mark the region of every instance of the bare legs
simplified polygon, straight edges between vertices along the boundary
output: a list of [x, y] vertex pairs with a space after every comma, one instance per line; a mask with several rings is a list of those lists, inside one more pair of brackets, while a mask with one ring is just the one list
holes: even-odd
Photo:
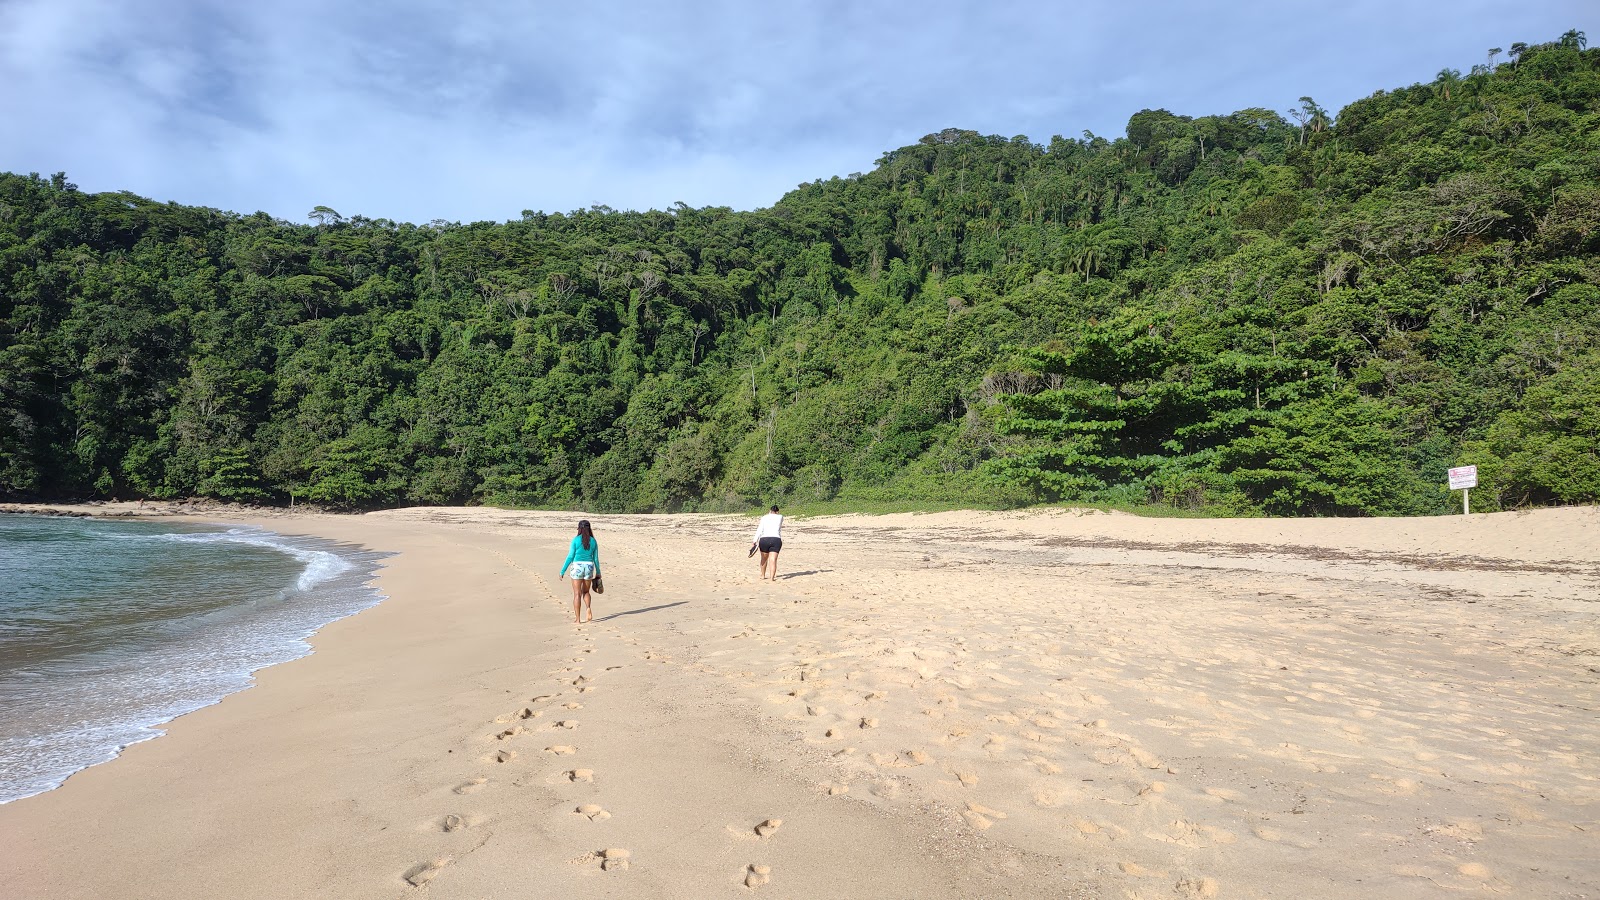
[[771, 572], [770, 579], [775, 582], [777, 575], [777, 562], [779, 553], [776, 551], [770, 552], [762, 551], [760, 554], [760, 562], [761, 578], [765, 580], [768, 576], [769, 555], [770, 556]]
[[[574, 617], [577, 624], [581, 624], [585, 621], [593, 621], [590, 586], [591, 579], [572, 579]], [[589, 614], [587, 620], [581, 617], [585, 608]]]

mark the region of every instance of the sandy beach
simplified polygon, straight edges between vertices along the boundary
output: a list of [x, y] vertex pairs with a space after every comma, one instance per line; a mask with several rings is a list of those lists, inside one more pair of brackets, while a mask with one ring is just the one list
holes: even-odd
[[189, 511], [97, 505], [94, 514], [172, 514], [331, 539], [390, 554], [376, 582], [389, 599], [314, 636], [312, 655], [258, 672], [257, 686], [170, 723], [167, 734], [70, 778], [62, 788], [0, 807], [0, 895], [18, 898], [283, 898], [760, 897], [825, 898], [1600, 897], [1600, 511], [1593, 507], [1422, 519], [1182, 520], [1063, 510], [818, 517], [788, 522], [778, 581], [758, 584], [744, 516], [593, 516], [607, 585], [590, 626], [572, 624], [569, 586], [556, 578], [575, 514], [416, 508], [351, 516]]

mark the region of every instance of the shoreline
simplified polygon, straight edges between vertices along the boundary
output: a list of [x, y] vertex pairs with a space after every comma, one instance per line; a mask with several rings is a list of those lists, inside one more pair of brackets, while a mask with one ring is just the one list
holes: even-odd
[[[1600, 781], [1582, 767], [1600, 748], [1600, 726], [1571, 708], [1596, 706], [1600, 511], [1588, 508], [1407, 520], [1180, 520], [1057, 511], [825, 516], [792, 523], [779, 583], [757, 586], [743, 558], [751, 522], [740, 515], [595, 516], [608, 573], [593, 625], [575, 629], [554, 571], [575, 514], [420, 508], [359, 515], [191, 515], [395, 552], [372, 585], [390, 599], [318, 630], [307, 655], [257, 671], [256, 686], [171, 721], [167, 732], [42, 794], [0, 807], [1, 877], [24, 896], [461, 897], [549, 892], [577, 896], [995, 896], [1430, 896], [1600, 890], [1588, 849], [1600, 806]], [[983, 600], [998, 580], [1006, 601]]]
[[[256, 686], [256, 673], [312, 653], [310, 639], [329, 624], [367, 610], [385, 598], [369, 586], [382, 564], [381, 555], [367, 553], [359, 547], [318, 538], [296, 538], [254, 525], [246, 527], [167, 517], [96, 516], [58, 510], [52, 518], [94, 518], [110, 523], [139, 523], [161, 529], [114, 532], [126, 539], [156, 541], [147, 551], [169, 546], [218, 546], [271, 554], [293, 567], [287, 583], [261, 582], [227, 606], [189, 614], [174, 622], [187, 636], [139, 641], [139, 664], [129, 665], [121, 644], [96, 644], [88, 657], [49, 661], [50, 672], [64, 665], [73, 675], [57, 685], [68, 692], [17, 698], [35, 711], [33, 725], [44, 730], [30, 732], [10, 749], [20, 754], [18, 778], [0, 798], [0, 807], [55, 790], [78, 772], [116, 760], [128, 748], [163, 736], [171, 722]], [[67, 718], [52, 723], [37, 714], [54, 702]], [[69, 732], [88, 725], [96, 737], [72, 743]], [[37, 754], [42, 747], [51, 747], [56, 766]], [[35, 509], [3, 511], [18, 516], [40, 516]], [[123, 685], [138, 682], [145, 691], [128, 691]], [[34, 683], [51, 675], [33, 670]], [[230, 568], [241, 560], [229, 557]], [[161, 696], [153, 703], [150, 691]]]

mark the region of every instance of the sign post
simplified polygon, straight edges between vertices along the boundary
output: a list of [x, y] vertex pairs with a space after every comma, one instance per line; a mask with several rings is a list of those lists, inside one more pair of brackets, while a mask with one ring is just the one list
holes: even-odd
[[1469, 502], [1470, 488], [1477, 486], [1477, 469], [1475, 465], [1460, 467], [1448, 469], [1448, 485], [1451, 490], [1459, 489], [1463, 491], [1463, 514], [1470, 514]]

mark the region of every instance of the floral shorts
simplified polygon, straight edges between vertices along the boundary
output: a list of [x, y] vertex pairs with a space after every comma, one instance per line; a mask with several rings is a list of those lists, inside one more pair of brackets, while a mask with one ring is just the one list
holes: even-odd
[[571, 564], [568, 569], [567, 575], [575, 580], [592, 580], [596, 574], [596, 565], [591, 562], [579, 561]]

